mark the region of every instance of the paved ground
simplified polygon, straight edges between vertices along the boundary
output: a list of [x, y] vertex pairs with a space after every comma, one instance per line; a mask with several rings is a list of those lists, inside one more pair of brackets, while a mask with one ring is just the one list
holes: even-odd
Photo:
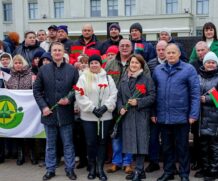
[[[39, 165], [34, 166], [28, 161], [22, 166], [17, 166], [15, 160], [6, 160], [5, 164], [0, 164], [0, 181], [41, 181], [42, 177], [45, 172], [45, 168], [41, 167], [37, 166]], [[56, 169], [56, 177], [53, 178], [52, 181], [69, 181], [69, 179], [65, 176], [64, 167], [63, 165]], [[107, 174], [108, 178], [109, 181], [125, 181], [125, 174], [121, 170], [117, 172], [112, 174]], [[77, 181], [87, 181], [87, 173], [86, 169], [76, 169], [75, 171], [78, 177]], [[151, 174], [147, 174], [147, 181], [156, 181], [156, 180], [162, 173], [162, 168], [161, 171], [154, 172]], [[203, 179], [197, 179], [193, 177], [194, 172], [191, 172], [190, 180], [193, 181], [199, 181]], [[178, 181], [180, 180], [178, 175], [177, 174], [174, 181]], [[109, 165], [104, 166], [107, 168]], [[98, 181], [97, 177], [95, 180]]]

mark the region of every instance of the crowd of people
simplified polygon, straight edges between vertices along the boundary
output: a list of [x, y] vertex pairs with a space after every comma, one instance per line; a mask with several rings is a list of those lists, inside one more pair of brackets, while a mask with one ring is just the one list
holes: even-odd
[[[212, 89], [216, 91], [218, 96], [218, 44], [216, 26], [211, 22], [204, 23], [202, 40], [195, 45], [189, 59], [182, 45], [174, 40], [169, 29], [165, 28], [160, 30], [159, 39], [155, 46], [142, 37], [143, 28], [139, 22], [131, 25], [129, 31], [130, 39], [122, 38], [120, 25], [114, 23], [109, 26], [109, 38], [102, 42], [98, 41], [91, 24], [85, 24], [82, 28], [82, 34], [75, 42], [68, 37], [68, 27], [64, 25], [49, 25], [48, 30], [28, 31], [24, 32], [24, 41], [20, 43], [19, 34], [15, 32], [9, 32], [7, 37], [0, 44], [0, 88], [11, 89], [32, 89], [35, 100], [42, 113], [41, 122], [44, 126], [46, 135], [46, 141], [34, 139], [16, 139], [0, 138], [0, 163], [4, 163], [6, 158], [12, 155], [17, 159], [17, 165], [24, 165], [28, 147], [31, 163], [36, 165], [42, 153], [46, 172], [42, 180], [48, 180], [55, 176], [55, 171], [62, 155], [64, 156], [66, 176], [71, 180], [77, 180], [75, 169], [87, 167], [88, 174], [87, 179], [92, 180], [97, 177], [102, 181], [108, 180], [108, 174], [123, 169], [126, 174], [125, 180], [140, 181], [146, 178], [146, 173], [160, 170], [160, 151], [163, 159], [163, 173], [156, 181], [164, 181], [173, 180], [175, 174], [179, 174], [181, 181], [189, 181], [190, 169], [196, 170], [195, 177], [201, 178], [205, 181], [212, 181], [218, 178], [218, 109], [211, 94]], [[193, 150], [191, 155], [189, 152], [189, 135], [190, 129], [193, 134]], [[148, 155], [149, 161], [148, 167], [144, 168], [145, 157]], [[108, 169], [104, 171], [104, 163], [111, 163]], [[4, 79], [4, 73], [11, 74], [8, 80]], [[76, 165], [76, 158], [79, 158], [79, 164]], [[57, 102], [58, 106], [52, 108]], [[179, 169], [176, 167], [179, 162]]]

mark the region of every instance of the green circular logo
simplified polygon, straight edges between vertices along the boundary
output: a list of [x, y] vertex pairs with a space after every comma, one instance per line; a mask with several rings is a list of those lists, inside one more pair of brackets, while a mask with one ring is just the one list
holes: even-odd
[[21, 122], [23, 118], [24, 114], [22, 111], [23, 111], [23, 109], [22, 107], [18, 107], [16, 103], [11, 97], [3, 95], [4, 96], [0, 96], [0, 128], [9, 129], [11, 129], [17, 127]]

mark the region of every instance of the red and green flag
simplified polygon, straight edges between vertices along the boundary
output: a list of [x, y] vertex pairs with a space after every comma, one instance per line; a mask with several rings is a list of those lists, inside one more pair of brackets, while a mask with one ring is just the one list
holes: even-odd
[[144, 51], [144, 44], [140, 43], [135, 43], [135, 47], [134, 50], [135, 52], [140, 51]]
[[84, 46], [72, 46], [71, 51], [72, 54], [78, 53], [81, 54], [83, 53]]
[[107, 55], [105, 54], [101, 56], [102, 62], [102, 68], [105, 68], [107, 63]]
[[210, 97], [213, 101], [217, 109], [218, 107], [218, 91], [214, 88], [212, 88], [209, 94]]

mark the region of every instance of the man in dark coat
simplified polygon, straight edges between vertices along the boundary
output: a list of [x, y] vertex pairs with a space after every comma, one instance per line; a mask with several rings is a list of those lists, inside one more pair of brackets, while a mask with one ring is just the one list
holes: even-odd
[[22, 55], [26, 61], [27, 61], [30, 66], [32, 65], [33, 56], [34, 56], [36, 52], [40, 51], [45, 52], [43, 48], [40, 47], [39, 43], [36, 39], [36, 33], [33, 31], [26, 31], [24, 36], [25, 40], [17, 47], [13, 53], [13, 57], [18, 54]]
[[141, 54], [147, 63], [150, 59], [152, 59], [156, 57], [156, 53], [154, 48], [152, 44], [151, 43], [147, 41], [142, 37], [143, 29], [140, 23], [135, 23], [130, 26], [130, 39], [132, 43], [134, 53], [137, 54]]
[[190, 164], [189, 153], [189, 134], [190, 124], [192, 124], [198, 119], [200, 107], [200, 86], [198, 76], [196, 71], [192, 65], [182, 62], [179, 58], [181, 54], [179, 47], [175, 44], [169, 44], [166, 48], [166, 58], [167, 62], [163, 64], [158, 65], [155, 69], [153, 75], [153, 79], [155, 83], [157, 88], [156, 111], [156, 116], [152, 118], [152, 122], [160, 124], [161, 130], [161, 138], [163, 147], [164, 169], [164, 174], [156, 181], [166, 181], [174, 179], [175, 161], [175, 151], [177, 154], [178, 160], [180, 165], [179, 168], [179, 174], [181, 178], [181, 181], [189, 181]]
[[121, 34], [120, 36], [120, 28], [119, 24], [115, 23], [114, 23], [110, 25], [109, 28], [109, 32], [110, 38], [103, 42], [101, 48], [101, 53], [102, 55], [106, 53], [106, 52], [110, 46], [114, 45], [118, 47], [119, 45], [120, 40], [123, 38]]
[[[73, 136], [72, 129], [72, 124], [74, 119], [74, 115], [72, 111], [74, 102], [74, 96], [68, 93], [72, 90], [72, 86], [76, 84], [79, 76], [78, 71], [73, 67], [65, 62], [64, 57], [64, 45], [58, 42], [56, 42], [51, 45], [51, 54], [53, 59], [52, 63], [42, 66], [40, 69], [33, 87], [34, 96], [38, 105], [42, 112], [42, 116], [41, 121], [44, 125], [46, 134], [46, 158], [45, 158], [47, 173], [43, 176], [43, 180], [48, 180], [55, 176], [56, 162], [56, 149], [57, 133], [60, 133], [64, 149], [64, 158], [66, 167], [65, 169], [67, 177], [72, 180], [76, 180], [76, 176], [74, 172], [75, 161], [75, 157], [74, 148], [72, 140]], [[58, 107], [52, 110], [51, 111], [51, 107], [57, 103], [58, 101]]]

